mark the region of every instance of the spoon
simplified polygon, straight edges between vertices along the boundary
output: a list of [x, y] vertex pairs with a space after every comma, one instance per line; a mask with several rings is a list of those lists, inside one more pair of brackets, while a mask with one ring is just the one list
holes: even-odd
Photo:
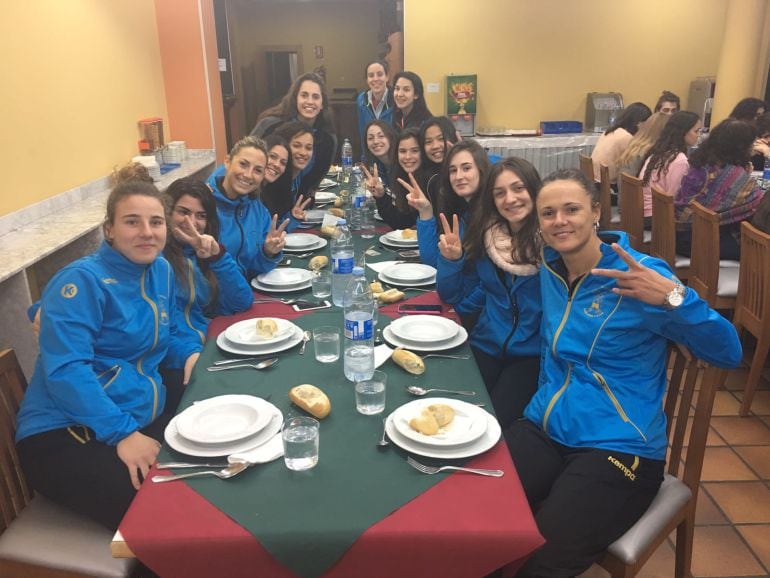
[[221, 479], [228, 479], [238, 474], [248, 468], [250, 464], [246, 461], [230, 464], [229, 466], [220, 470], [208, 470], [197, 472], [165, 476], [161, 475], [152, 476], [152, 481], [156, 483], [177, 480], [192, 477], [211, 475], [215, 476]]
[[382, 422], [383, 424], [383, 430], [381, 439], [377, 442], [377, 446], [382, 448], [388, 446], [390, 442], [388, 440], [386, 436], [386, 426], [385, 428], [387, 418], [383, 418]]
[[310, 330], [305, 330], [303, 334], [303, 339], [302, 337], [303, 342], [299, 352], [300, 355], [304, 355], [307, 343], [311, 340], [312, 336], [312, 334]]
[[453, 390], [437, 388], [426, 389], [415, 385], [411, 385], [406, 388], [408, 392], [414, 395], [419, 396], [423, 396], [430, 392], [443, 392], [451, 394], [462, 395], [474, 396], [477, 394], [473, 391], [467, 391]]
[[239, 368], [250, 368], [258, 370], [267, 368], [278, 362], [279, 358], [275, 357], [261, 361], [258, 363], [246, 363], [225, 365], [213, 366], [207, 367], [207, 371], [213, 372], [216, 371], [221, 371]]

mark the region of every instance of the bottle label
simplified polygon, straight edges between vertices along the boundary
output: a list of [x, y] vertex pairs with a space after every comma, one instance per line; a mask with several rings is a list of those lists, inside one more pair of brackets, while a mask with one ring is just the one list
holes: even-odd
[[354, 263], [354, 257], [347, 257], [345, 258], [333, 258], [333, 272], [339, 274], [352, 274]]
[[345, 338], [355, 341], [366, 340], [370, 340], [373, 335], [373, 321], [371, 318], [359, 320], [345, 318], [345, 328], [344, 330]]
[[366, 201], [366, 197], [363, 195], [357, 195], [354, 199], [354, 207], [357, 208], [361, 208], [365, 206]]

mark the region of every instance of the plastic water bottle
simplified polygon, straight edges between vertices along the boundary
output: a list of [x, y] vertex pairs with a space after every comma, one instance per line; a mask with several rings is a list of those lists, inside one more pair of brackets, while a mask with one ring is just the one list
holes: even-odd
[[372, 378], [374, 371], [374, 303], [373, 296], [362, 267], [354, 267], [353, 276], [345, 290], [344, 301], [344, 353], [343, 364], [345, 377], [352, 382]]
[[353, 148], [348, 138], [345, 138], [341, 149], [341, 161], [343, 173], [343, 178], [344, 182], [349, 182], [352, 169], [353, 169]]
[[765, 157], [763, 170], [763, 180], [765, 184], [764, 186], [767, 187], [770, 180], [770, 156]]
[[353, 180], [357, 181], [354, 191], [354, 195], [352, 201], [352, 217], [351, 230], [356, 231], [361, 231], [364, 223], [364, 213], [366, 210], [366, 184], [363, 179], [357, 180], [358, 175], [354, 174]]
[[346, 220], [340, 219], [337, 223], [336, 230], [330, 242], [330, 248], [332, 260], [332, 299], [334, 304], [341, 307], [344, 303], [344, 297], [345, 291], [353, 273], [354, 259], [354, 248], [351, 234], [348, 228]]

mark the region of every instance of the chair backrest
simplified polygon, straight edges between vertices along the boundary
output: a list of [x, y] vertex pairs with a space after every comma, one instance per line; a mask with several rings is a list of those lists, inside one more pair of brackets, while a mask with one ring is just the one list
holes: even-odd
[[641, 251], [644, 247], [644, 218], [643, 189], [641, 180], [626, 173], [621, 173], [620, 177], [622, 193], [619, 199], [620, 221], [620, 228], [627, 233], [630, 245], [635, 249]]
[[612, 210], [611, 199], [611, 186], [609, 174], [609, 166], [600, 163], [600, 176], [599, 199], [601, 212], [600, 223], [600, 227], [603, 229], [610, 229], [611, 227]]
[[734, 320], [747, 327], [753, 335], [758, 335], [770, 312], [770, 235], [760, 231], [748, 222], [741, 222], [741, 249], [738, 290], [737, 294]]
[[31, 500], [32, 492], [22, 472], [14, 444], [16, 417], [27, 383], [13, 349], [0, 350], [0, 534], [4, 531], [12, 521]]
[[719, 276], [719, 257], [720, 253], [719, 232], [720, 219], [718, 214], [693, 200], [691, 204], [692, 212], [692, 229], [690, 275], [687, 284], [694, 289], [699, 295], [713, 307], [715, 303]]
[[650, 255], [662, 259], [673, 269], [675, 268], [676, 250], [675, 215], [673, 200], [673, 196], [653, 185], [651, 189], [652, 193], [652, 223], [650, 247]]
[[[668, 473], [681, 479], [693, 491], [693, 504], [697, 494], [705, 452], [706, 443], [716, 390], [724, 381], [726, 370], [711, 366], [693, 357], [687, 349], [679, 345], [672, 345], [669, 361], [669, 366], [671, 373], [664, 408], [667, 419], [667, 432], [669, 437], [670, 451], [668, 461]], [[687, 447], [687, 457], [683, 469], [681, 461], [683, 447]], [[696, 388], [699, 392], [693, 413], [692, 404]], [[688, 430], [688, 420], [691, 426]]]
[[579, 154], [580, 168], [581, 172], [583, 172], [584, 176], [591, 182], [595, 182], [594, 170], [593, 167], [593, 161], [590, 156], [585, 155], [581, 153]]

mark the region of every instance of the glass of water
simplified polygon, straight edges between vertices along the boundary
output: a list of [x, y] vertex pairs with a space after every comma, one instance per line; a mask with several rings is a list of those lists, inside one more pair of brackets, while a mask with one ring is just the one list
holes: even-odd
[[319, 449], [319, 423], [316, 419], [308, 417], [296, 417], [285, 420], [282, 431], [282, 436], [284, 452], [284, 460], [287, 468], [294, 471], [301, 471], [313, 468], [318, 463]]
[[321, 326], [312, 330], [315, 356], [316, 360], [323, 363], [332, 363], [338, 360], [340, 356], [340, 328], [332, 326]]
[[320, 270], [315, 272], [314, 272], [311, 278], [312, 292], [313, 296], [321, 299], [329, 297], [331, 294], [331, 288], [332, 282], [330, 270]]
[[386, 393], [387, 376], [383, 371], [375, 370], [373, 376], [369, 379], [358, 381], [355, 384], [355, 392], [356, 408], [359, 413], [366, 415], [373, 415], [382, 413], [385, 409]]

